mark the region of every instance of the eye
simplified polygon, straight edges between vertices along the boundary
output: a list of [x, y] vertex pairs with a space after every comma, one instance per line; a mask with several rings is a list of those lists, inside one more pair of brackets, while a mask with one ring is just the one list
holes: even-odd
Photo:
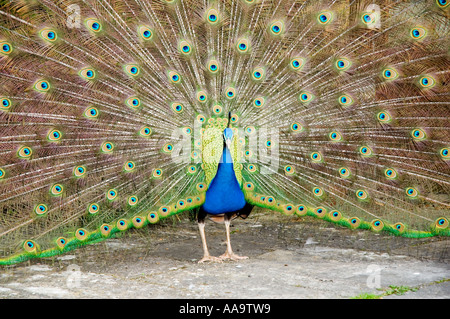
[[9, 99], [5, 98], [1, 98], [0, 101], [0, 110], [4, 111], [8, 111], [11, 107], [11, 101]]
[[109, 190], [108, 190], [106, 194], [106, 198], [111, 201], [117, 198], [118, 194], [118, 193], [116, 189], [111, 189]]
[[101, 23], [97, 19], [93, 18], [88, 18], [90, 19], [86, 19], [85, 22], [86, 25], [89, 30], [95, 33], [97, 33], [101, 31], [102, 27]]
[[335, 131], [334, 131], [329, 134], [329, 136], [330, 140], [334, 142], [338, 142], [342, 140], [342, 136], [339, 132]]
[[54, 31], [50, 29], [44, 29], [40, 31], [39, 34], [43, 39], [49, 42], [53, 42], [56, 41], [57, 37], [57, 33]]
[[7, 55], [11, 53], [12, 51], [12, 45], [9, 43], [4, 41], [0, 41], [0, 53]]
[[351, 64], [350, 60], [346, 59], [347, 58], [339, 58], [335, 63], [335, 67], [340, 71], [344, 71], [350, 68]]
[[339, 173], [342, 178], [346, 178], [350, 177], [351, 173], [350, 169], [349, 169], [346, 167], [342, 167], [339, 169]]
[[33, 152], [31, 148], [26, 146], [22, 146], [18, 151], [17, 154], [19, 157], [20, 158], [25, 159], [29, 159], [32, 155]]
[[301, 92], [299, 96], [300, 102], [304, 103], [308, 103], [312, 101], [314, 99], [314, 95], [312, 93], [305, 91], [303, 92]]
[[219, 15], [218, 11], [214, 9], [210, 9], [207, 13], [207, 20], [210, 24], [215, 25], [219, 20]]
[[319, 23], [323, 25], [325, 25], [331, 22], [332, 18], [333, 18], [333, 14], [331, 12], [327, 11], [322, 11], [324, 12], [319, 13], [318, 18], [317, 18]]
[[84, 116], [90, 119], [94, 119], [98, 117], [99, 113], [98, 109], [94, 107], [90, 107], [86, 109], [84, 113]]
[[100, 211], [99, 206], [98, 204], [94, 203], [92, 204], [90, 204], [88, 208], [88, 212], [91, 214], [95, 214], [99, 212]]
[[411, 198], [415, 198], [418, 197], [418, 192], [415, 188], [411, 187], [407, 187], [405, 191], [407, 196]]
[[284, 24], [283, 22], [278, 20], [279, 21], [274, 21], [270, 26], [270, 30], [271, 34], [275, 35], [279, 35], [283, 32], [284, 28]]
[[396, 79], [399, 75], [397, 71], [395, 69], [391, 68], [385, 68], [382, 73], [382, 77], [387, 80], [392, 80]]
[[365, 12], [361, 17], [363, 23], [367, 25], [373, 24], [375, 21], [375, 14], [370, 12]]
[[290, 65], [291, 69], [295, 70], [295, 71], [299, 70], [303, 67], [304, 63], [304, 59], [299, 57], [298, 58], [294, 58], [290, 61]]
[[181, 77], [180, 76], [177, 72], [173, 71], [170, 71], [168, 75], [169, 79], [172, 83], [179, 83], [181, 81]]
[[243, 53], [244, 53], [248, 52], [249, 48], [249, 41], [245, 38], [243, 38], [239, 40], [236, 45], [237, 47], [238, 52]]
[[78, 166], [74, 168], [73, 171], [74, 176], [78, 178], [83, 177], [86, 173], [86, 168], [83, 166]]
[[184, 108], [182, 104], [180, 103], [172, 103], [171, 106], [172, 110], [176, 113], [180, 113], [182, 112]]
[[62, 135], [61, 131], [54, 129], [55, 130], [51, 130], [47, 135], [47, 137], [48, 141], [52, 142], [56, 142], [61, 140], [62, 136]]
[[433, 77], [429, 76], [424, 76], [420, 78], [419, 83], [423, 88], [430, 88], [434, 86], [436, 82]]
[[257, 81], [262, 80], [264, 76], [265, 72], [263, 68], [257, 68], [253, 70], [252, 74], [252, 78]]
[[350, 106], [353, 102], [353, 101], [352, 97], [346, 94], [342, 95], [338, 98], [338, 100], [339, 104], [344, 107]]
[[79, 75], [84, 79], [87, 80], [91, 80], [95, 78], [96, 76], [95, 70], [94, 70], [91, 68], [84, 68], [79, 71]]
[[205, 103], [207, 100], [207, 95], [204, 91], [201, 91], [197, 92], [197, 100], [201, 103]]
[[257, 107], [258, 108], [262, 107], [264, 105], [265, 101], [266, 100], [262, 97], [258, 97], [253, 100], [253, 106]]
[[368, 195], [366, 191], [364, 190], [357, 190], [356, 193], [357, 198], [361, 200], [364, 200], [368, 198]]
[[426, 139], [426, 133], [421, 129], [415, 129], [411, 132], [411, 136], [416, 140], [422, 140]]
[[43, 215], [48, 212], [48, 207], [44, 204], [40, 204], [36, 205], [36, 206], [34, 210], [37, 215]]
[[139, 26], [138, 31], [138, 33], [141, 38], [142, 39], [148, 41], [146, 40], [151, 40], [153, 37], [153, 31], [147, 26]]
[[50, 90], [50, 85], [48, 81], [44, 80], [38, 80], [34, 85], [34, 89], [39, 92], [44, 93]]
[[184, 40], [179, 42], [179, 49], [182, 54], [185, 55], [190, 55], [192, 52], [192, 47], [190, 43]]
[[397, 171], [392, 168], [389, 168], [385, 169], [384, 173], [386, 177], [386, 178], [391, 179], [395, 179], [397, 176]]
[[416, 27], [412, 29], [411, 28], [410, 34], [413, 39], [418, 40], [423, 39], [426, 35], [427, 33], [425, 29], [421, 27]]

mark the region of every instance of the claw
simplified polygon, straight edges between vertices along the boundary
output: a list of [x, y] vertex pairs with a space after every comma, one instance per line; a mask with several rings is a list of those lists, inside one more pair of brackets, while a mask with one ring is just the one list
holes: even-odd
[[230, 254], [228, 251], [226, 252], [220, 256], [219, 257], [221, 260], [230, 259], [234, 261], [246, 259], [250, 258], [247, 256], [240, 256], [233, 253]]
[[215, 262], [222, 263], [223, 261], [220, 257], [210, 256], [205, 256], [200, 260], [199, 259], [198, 263], [211, 262]]

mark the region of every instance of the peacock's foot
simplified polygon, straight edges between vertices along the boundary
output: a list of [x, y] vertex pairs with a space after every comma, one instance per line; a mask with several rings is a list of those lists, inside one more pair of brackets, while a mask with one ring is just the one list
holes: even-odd
[[221, 263], [222, 261], [222, 259], [218, 257], [213, 256], [209, 256], [208, 254], [208, 256], [204, 256], [201, 260], [198, 261], [198, 263], [211, 262], [216, 262]]
[[224, 254], [219, 257], [219, 258], [223, 260], [228, 259], [230, 259], [234, 261], [246, 259], [250, 258], [247, 256], [240, 256], [233, 253], [225, 252]]

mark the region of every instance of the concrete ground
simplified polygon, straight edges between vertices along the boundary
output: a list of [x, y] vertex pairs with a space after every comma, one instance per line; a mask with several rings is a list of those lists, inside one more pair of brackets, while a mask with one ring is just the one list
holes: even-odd
[[[450, 298], [450, 238], [435, 238], [418, 240], [394, 237], [389, 235], [338, 227], [317, 219], [284, 216], [271, 212], [258, 211], [246, 220], [233, 221], [232, 234], [232, 245], [236, 253], [249, 256], [247, 260], [197, 264], [202, 255], [201, 242], [196, 223], [189, 220], [186, 216], [170, 218], [157, 225], [131, 231], [118, 238], [82, 248], [67, 254], [44, 260], [33, 260], [22, 264], [0, 269], [0, 298], [167, 298], [200, 299], [207, 298], [260, 299], [343, 298], [381, 296], [385, 299], [394, 298]], [[225, 251], [225, 235], [223, 225], [207, 222], [206, 232], [211, 254], [218, 256]]]

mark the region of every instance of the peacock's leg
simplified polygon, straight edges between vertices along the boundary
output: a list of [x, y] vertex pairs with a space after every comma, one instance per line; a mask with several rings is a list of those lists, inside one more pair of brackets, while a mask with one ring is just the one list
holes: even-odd
[[213, 256], [212, 257], [209, 253], [206, 241], [205, 230], [204, 231], [205, 225], [204, 220], [203, 222], [199, 221], [198, 224], [200, 232], [203, 248], [204, 255], [203, 258], [197, 263], [202, 263], [206, 261], [219, 262], [223, 261], [221, 260], [223, 259]]
[[230, 237], [230, 220], [226, 218], [224, 222], [225, 223], [227, 240], [227, 248], [226, 252], [222, 255], [219, 257], [222, 259], [226, 259], [237, 260], [246, 259], [249, 257], [245, 256], [239, 256], [233, 253], [231, 246]]

